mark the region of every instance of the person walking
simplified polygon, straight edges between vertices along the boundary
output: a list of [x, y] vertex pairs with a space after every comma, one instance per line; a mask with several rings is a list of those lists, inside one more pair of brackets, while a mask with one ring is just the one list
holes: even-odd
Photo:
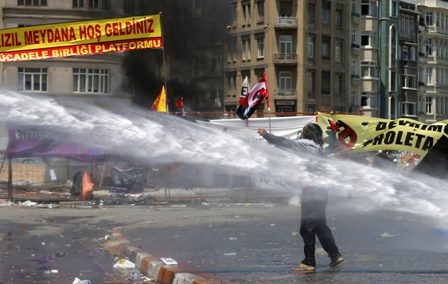
[[[316, 270], [315, 251], [316, 235], [317, 236], [323, 248], [327, 253], [331, 261], [329, 265], [333, 267], [341, 263], [344, 259], [335, 243], [333, 235], [326, 222], [326, 209], [328, 202], [328, 192], [323, 188], [308, 185], [302, 187], [301, 202], [301, 220], [300, 231], [304, 244], [304, 258], [299, 264], [297, 268], [302, 271], [313, 272]], [[323, 146], [323, 133], [319, 125], [312, 123], [308, 123], [302, 130], [299, 139], [294, 140], [281, 137], [269, 133], [263, 128], [258, 128], [258, 134], [270, 143], [286, 150], [292, 151], [297, 154], [309, 153], [318, 156], [324, 156]]]

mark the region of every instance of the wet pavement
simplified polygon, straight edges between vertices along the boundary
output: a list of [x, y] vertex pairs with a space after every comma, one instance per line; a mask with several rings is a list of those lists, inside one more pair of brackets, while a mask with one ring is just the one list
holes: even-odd
[[[179, 261], [179, 266], [196, 274], [235, 283], [392, 283], [448, 283], [448, 235], [437, 230], [430, 220], [402, 213], [386, 212], [375, 212], [350, 214], [332, 211], [329, 215], [329, 225], [332, 229], [338, 245], [346, 260], [340, 266], [333, 268], [328, 267], [329, 260], [324, 251], [318, 246], [317, 253], [317, 273], [311, 275], [297, 272], [293, 269], [302, 258], [302, 242], [298, 232], [299, 208], [295, 206], [268, 204], [255, 204], [221, 205], [207, 205], [194, 208], [176, 208], [154, 212], [144, 224], [137, 224], [124, 230], [123, 234], [134, 244], [149, 252], [156, 257], [171, 257]], [[159, 222], [157, 216], [175, 215], [171, 221]]]
[[328, 223], [335, 236], [337, 244], [346, 259], [339, 267], [328, 268], [329, 259], [319, 245], [316, 253], [318, 265], [316, 274], [304, 274], [293, 269], [302, 257], [302, 242], [298, 232], [300, 207], [282, 202], [215, 202], [210, 199], [201, 203], [169, 204], [161, 206], [106, 206], [99, 208], [24, 208], [0, 207], [0, 283], [72, 283], [75, 278], [88, 279], [95, 283], [112, 283], [121, 276], [112, 268], [117, 259], [104, 252], [102, 245], [113, 227], [121, 226], [123, 234], [132, 244], [146, 251], [156, 258], [167, 257], [175, 259], [183, 270], [217, 281], [236, 283], [448, 283], [448, 231], [438, 229], [431, 219], [397, 212], [346, 212], [334, 202], [329, 206]]

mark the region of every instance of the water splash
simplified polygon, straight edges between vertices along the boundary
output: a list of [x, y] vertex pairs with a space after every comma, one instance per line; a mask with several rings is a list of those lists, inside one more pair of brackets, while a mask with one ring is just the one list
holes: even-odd
[[1, 121], [18, 125], [37, 125], [71, 133], [74, 140], [87, 146], [92, 145], [142, 161], [154, 162], [180, 162], [201, 165], [207, 167], [224, 167], [230, 172], [254, 177], [266, 175], [282, 182], [270, 184], [269, 189], [288, 191], [295, 195], [301, 185], [312, 184], [327, 187], [332, 195], [351, 198], [350, 209], [362, 211], [381, 209], [388, 209], [412, 213], [443, 220], [448, 214], [448, 185], [446, 181], [414, 173], [388, 172], [348, 160], [310, 157], [306, 155], [298, 156], [276, 148], [266, 143], [247, 143], [244, 139], [207, 125], [199, 124], [176, 117], [120, 105], [118, 111], [111, 111], [77, 100], [67, 99], [63, 100], [38, 96], [29, 96], [7, 91], [0, 91], [0, 101]]

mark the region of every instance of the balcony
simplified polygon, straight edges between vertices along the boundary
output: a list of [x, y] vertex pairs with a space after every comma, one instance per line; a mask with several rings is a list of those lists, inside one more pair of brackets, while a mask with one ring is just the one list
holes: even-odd
[[351, 81], [352, 85], [359, 85], [360, 79], [360, 75], [358, 74], [351, 74]]
[[296, 54], [284, 53], [280, 53], [278, 54], [274, 54], [274, 56], [273, 60], [274, 64], [281, 64], [292, 65], [297, 64], [297, 56]]
[[360, 50], [360, 44], [352, 42], [351, 45], [353, 54], [359, 54]]
[[294, 89], [280, 89], [276, 90], [274, 94], [275, 94], [276, 97], [296, 97], [296, 90]]
[[360, 14], [356, 12], [353, 11], [351, 15], [353, 25], [354, 24], [359, 24], [360, 22]]
[[297, 28], [297, 19], [296, 17], [292, 17], [286, 16], [284, 17], [280, 17], [276, 18], [275, 25], [276, 28]]

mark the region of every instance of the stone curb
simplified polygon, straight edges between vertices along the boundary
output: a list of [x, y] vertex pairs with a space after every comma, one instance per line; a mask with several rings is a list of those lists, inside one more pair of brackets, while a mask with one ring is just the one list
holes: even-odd
[[214, 281], [183, 271], [175, 265], [166, 265], [161, 261], [155, 258], [146, 252], [137, 247], [131, 245], [129, 241], [122, 234], [122, 227], [117, 227], [112, 229], [112, 236], [107, 240], [105, 242], [103, 246], [106, 251], [113, 256], [119, 256], [126, 257], [135, 264], [136, 268], [140, 270], [141, 273], [149, 278], [156, 283], [161, 284], [207, 284], [224, 283], [220, 281]]

